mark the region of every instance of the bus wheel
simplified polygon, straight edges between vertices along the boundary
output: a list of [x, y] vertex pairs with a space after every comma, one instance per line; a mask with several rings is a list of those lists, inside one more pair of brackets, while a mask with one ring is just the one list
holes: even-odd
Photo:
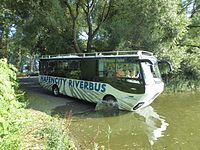
[[105, 96], [103, 99], [103, 103], [106, 103], [108, 107], [118, 108], [118, 103], [115, 97], [111, 96], [113, 95], [107, 95], [109, 96]]
[[58, 96], [59, 94], [59, 89], [57, 85], [54, 85], [52, 88], [52, 92], [54, 96]]

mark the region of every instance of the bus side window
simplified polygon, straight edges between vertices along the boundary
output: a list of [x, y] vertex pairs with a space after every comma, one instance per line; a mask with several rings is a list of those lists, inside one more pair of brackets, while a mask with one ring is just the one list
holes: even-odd
[[42, 60], [38, 63], [40, 63], [39, 68], [40, 74], [43, 75], [47, 75], [48, 73], [48, 62], [46, 60]]
[[106, 75], [109, 79], [110, 78], [114, 77], [114, 72], [112, 68], [111, 67], [109, 68], [108, 69], [106, 73]]
[[72, 60], [74, 61], [69, 61], [68, 64], [68, 68], [66, 72], [66, 76], [73, 79], [80, 79], [80, 71], [81, 73], [80, 68], [80, 61], [78, 60]]
[[48, 71], [47, 69], [48, 75], [52, 76], [56, 76], [57, 75], [56, 72], [55, 68], [57, 67], [56, 62], [57, 61], [49, 61], [48, 64]]
[[115, 77], [115, 59], [110, 58], [106, 58], [104, 59], [100, 59], [98, 65], [98, 74], [99, 78], [111, 78]]

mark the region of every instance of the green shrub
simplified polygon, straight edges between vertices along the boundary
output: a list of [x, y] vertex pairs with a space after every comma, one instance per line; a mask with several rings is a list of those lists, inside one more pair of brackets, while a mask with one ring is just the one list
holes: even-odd
[[187, 76], [181, 71], [176, 73], [175, 73], [171, 75], [170, 76], [167, 80], [167, 82], [165, 82], [165, 87], [166, 87], [165, 91], [170, 92], [176, 92], [193, 91], [198, 91], [200, 88], [200, 80], [198, 79], [190, 78]]
[[44, 128], [38, 132], [41, 139], [45, 139], [46, 143], [46, 148], [44, 149], [51, 150], [62, 150], [71, 149], [75, 149], [72, 145], [71, 147], [71, 143], [67, 135], [67, 130], [62, 126], [61, 121], [57, 120], [59, 119], [54, 118], [54, 121], [45, 126], [45, 128]]
[[24, 109], [25, 104], [26, 106], [27, 99], [24, 95], [24, 93], [18, 89], [18, 83], [16, 78], [16, 74], [17, 70], [11, 65], [7, 64], [5, 60], [0, 60], [0, 150], [12, 150], [25, 149], [36, 148], [36, 149], [42, 145], [41, 149], [53, 149], [57, 150], [68, 149], [75, 149], [75, 147], [68, 137], [66, 131], [67, 131], [60, 120], [56, 118], [42, 114], [33, 110]]
[[16, 91], [18, 87], [18, 84], [16, 78], [16, 70], [13, 66], [6, 63], [6, 61], [1, 59], [0, 62], [0, 149], [19, 149], [20, 145], [20, 141], [19, 137], [20, 129], [22, 129], [25, 121], [25, 115], [23, 112], [23, 104], [18, 101], [17, 100], [17, 96], [19, 100], [21, 96], [23, 98], [23, 94], [19, 96], [18, 97], [15, 91]]

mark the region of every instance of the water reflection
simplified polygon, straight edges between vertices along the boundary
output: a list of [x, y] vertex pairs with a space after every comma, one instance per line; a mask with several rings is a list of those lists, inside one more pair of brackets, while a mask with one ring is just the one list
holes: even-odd
[[153, 145], [158, 139], [159, 138], [163, 136], [164, 136], [164, 132], [167, 128], [169, 124], [154, 111], [153, 107], [149, 106], [147, 107], [145, 107], [145, 108], [138, 111], [137, 112], [139, 115], [144, 117], [145, 118], [145, 122], [147, 126], [146, 131], [150, 144]]
[[[148, 148], [155, 144], [155, 143], [160, 137], [164, 136], [164, 132], [165, 132], [169, 124], [165, 121], [164, 117], [161, 117], [150, 105], [136, 112], [131, 112], [123, 111], [106, 109], [95, 111], [91, 111], [86, 113], [74, 115], [74, 120], [72, 126], [76, 131], [78, 135], [78, 140], [80, 141], [84, 138], [84, 142], [91, 141], [91, 137], [96, 133], [94, 132], [99, 132], [97, 140], [95, 143], [99, 143], [103, 145], [107, 145], [107, 149], [123, 149], [144, 148]], [[110, 131], [109, 140], [105, 138], [108, 132], [108, 126]], [[148, 141], [146, 140], [145, 135], [146, 135]]]

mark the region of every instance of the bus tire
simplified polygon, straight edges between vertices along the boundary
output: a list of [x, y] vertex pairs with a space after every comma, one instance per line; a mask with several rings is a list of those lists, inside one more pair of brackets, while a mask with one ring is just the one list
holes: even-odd
[[106, 103], [108, 107], [118, 107], [118, 105], [117, 101], [115, 97], [111, 95], [106, 95], [103, 99], [103, 103]]
[[59, 96], [59, 89], [57, 85], [53, 85], [52, 90], [53, 95], [55, 96]]

